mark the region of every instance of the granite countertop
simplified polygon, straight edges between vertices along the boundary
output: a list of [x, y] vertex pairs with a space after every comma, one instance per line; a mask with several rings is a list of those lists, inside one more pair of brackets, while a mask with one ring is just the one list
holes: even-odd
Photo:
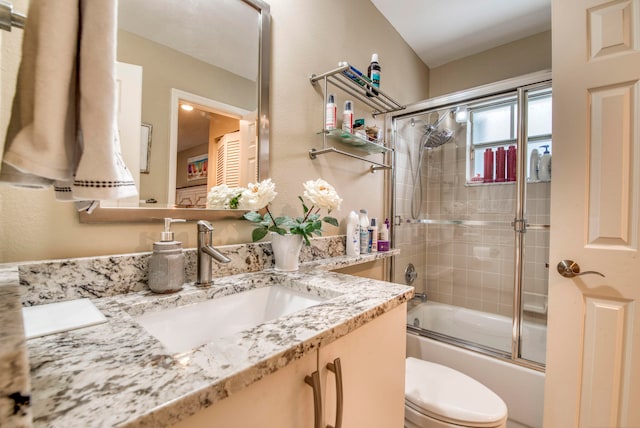
[[[386, 255], [381, 254], [356, 258], [341, 256], [303, 264], [299, 271], [287, 273], [267, 269], [257, 272], [236, 274], [215, 279], [213, 287], [200, 288], [188, 283], [182, 291], [168, 295], [158, 295], [143, 291], [90, 299], [107, 318], [107, 323], [28, 340], [27, 344], [31, 373], [31, 409], [34, 426], [60, 427], [91, 426], [161, 427], [173, 424], [231, 395], [271, 373], [339, 338], [407, 301], [413, 294], [413, 287], [335, 273], [328, 270], [390, 256], [392, 252]], [[132, 318], [145, 312], [199, 301], [272, 284], [278, 284], [328, 298], [320, 304], [232, 335], [220, 338], [187, 352], [172, 355]], [[210, 328], [206, 325], [194, 325], [193, 328]]]

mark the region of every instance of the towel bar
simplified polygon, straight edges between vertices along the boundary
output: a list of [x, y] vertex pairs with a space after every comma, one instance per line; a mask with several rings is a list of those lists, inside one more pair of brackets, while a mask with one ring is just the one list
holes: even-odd
[[7, 31], [11, 31], [13, 26], [14, 27], [23, 29], [26, 20], [26, 16], [19, 13], [13, 12], [13, 6], [11, 3], [4, 0], [0, 0], [0, 29]]

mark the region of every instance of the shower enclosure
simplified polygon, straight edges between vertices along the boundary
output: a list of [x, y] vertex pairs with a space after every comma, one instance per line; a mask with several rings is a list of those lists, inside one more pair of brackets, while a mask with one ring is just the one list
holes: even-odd
[[416, 104], [391, 119], [394, 134], [393, 245], [402, 250], [392, 263], [392, 281], [414, 285], [417, 297], [409, 305], [408, 328], [410, 332], [468, 348], [538, 370], [543, 370], [545, 357], [549, 235], [550, 167], [546, 167], [552, 153], [550, 73], [545, 72], [508, 80]]

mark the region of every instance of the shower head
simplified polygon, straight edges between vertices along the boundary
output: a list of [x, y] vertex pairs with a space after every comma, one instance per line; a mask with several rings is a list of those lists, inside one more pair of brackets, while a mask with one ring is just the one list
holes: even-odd
[[453, 136], [453, 131], [447, 128], [441, 130], [435, 129], [430, 130], [425, 133], [425, 138], [424, 147], [429, 149], [433, 149], [438, 147], [448, 142]]

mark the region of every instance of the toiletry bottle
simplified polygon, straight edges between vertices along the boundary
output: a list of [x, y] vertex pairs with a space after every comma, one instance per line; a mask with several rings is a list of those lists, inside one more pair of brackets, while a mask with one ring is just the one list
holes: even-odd
[[517, 151], [515, 146], [509, 146], [507, 153], [507, 181], [516, 181], [516, 167]]
[[551, 155], [548, 149], [550, 145], [543, 145], [545, 150], [540, 158], [538, 175], [540, 181], [551, 181]]
[[504, 182], [506, 179], [506, 152], [504, 147], [498, 147], [496, 153], [496, 169], [495, 182]]
[[483, 183], [489, 183], [494, 182], [494, 154], [492, 148], [486, 148], [484, 154], [484, 176]]
[[183, 287], [185, 280], [185, 258], [182, 247], [182, 243], [174, 240], [174, 235], [170, 228], [172, 222], [184, 222], [184, 219], [178, 219], [164, 218], [164, 230], [161, 235], [161, 240], [153, 243], [153, 253], [149, 260], [148, 284], [151, 291], [158, 293], [169, 293], [179, 291]]
[[325, 130], [329, 131], [336, 129], [337, 125], [337, 110], [335, 102], [335, 94], [328, 94], [328, 101], [326, 107]]
[[368, 87], [369, 90], [366, 95], [370, 97], [378, 95], [378, 93], [375, 89], [380, 87], [380, 81], [381, 67], [378, 61], [378, 54], [374, 53], [371, 58], [371, 62], [368, 67], [368, 76], [374, 86]]
[[529, 182], [537, 182], [539, 179], [538, 173], [539, 167], [540, 155], [538, 149], [533, 149], [531, 153], [530, 159], [529, 172]]
[[351, 100], [346, 100], [344, 106], [342, 129], [344, 132], [353, 133], [353, 110], [352, 108], [353, 104]]
[[359, 223], [359, 219], [358, 215], [355, 211], [351, 211], [348, 217], [346, 237], [346, 254], [349, 256], [356, 256], [360, 255], [360, 244]]
[[387, 218], [381, 226], [380, 233], [380, 237], [378, 241], [378, 251], [380, 252], [389, 251], [389, 219]]
[[369, 245], [369, 222], [368, 213], [366, 209], [360, 209], [359, 218], [359, 225], [360, 247], [360, 254], [364, 254], [368, 253]]
[[369, 229], [370, 231], [370, 251], [368, 252], [377, 252], [378, 250], [378, 232], [377, 219], [372, 217]]

